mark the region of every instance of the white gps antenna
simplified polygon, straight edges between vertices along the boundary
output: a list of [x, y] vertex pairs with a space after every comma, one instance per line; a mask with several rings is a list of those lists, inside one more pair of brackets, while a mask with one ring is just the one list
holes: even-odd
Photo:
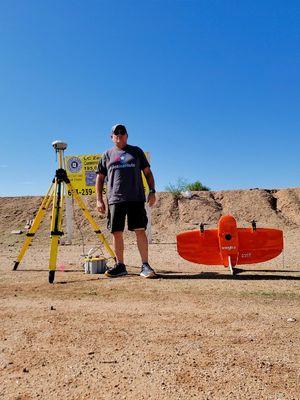
[[64, 142], [59, 140], [55, 140], [57, 141], [52, 142], [52, 145], [55, 150], [56, 151], [60, 151], [60, 150], [64, 151], [67, 147], [67, 143]]

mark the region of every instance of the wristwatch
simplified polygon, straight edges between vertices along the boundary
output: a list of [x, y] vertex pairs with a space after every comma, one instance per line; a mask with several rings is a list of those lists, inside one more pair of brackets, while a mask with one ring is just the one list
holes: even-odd
[[149, 189], [149, 193], [156, 193], [156, 190], [154, 189]]

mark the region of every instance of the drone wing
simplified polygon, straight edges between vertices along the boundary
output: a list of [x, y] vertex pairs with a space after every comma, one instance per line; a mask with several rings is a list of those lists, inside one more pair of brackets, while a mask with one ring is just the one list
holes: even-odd
[[223, 262], [220, 253], [218, 237], [218, 230], [204, 230], [203, 234], [199, 229], [180, 233], [177, 236], [177, 250], [180, 256], [185, 259], [194, 263], [209, 265], [223, 265]]
[[255, 231], [250, 228], [238, 228], [238, 240], [239, 244], [238, 265], [245, 264], [259, 263], [270, 260], [278, 256], [282, 252], [283, 248], [283, 233], [281, 230], [265, 228], [257, 228]]
[[[238, 240], [236, 250], [236, 265], [258, 263], [270, 260], [278, 256], [283, 251], [283, 233], [281, 230], [265, 228], [259, 228], [255, 230], [251, 228], [237, 228]], [[177, 236], [177, 250], [180, 256], [185, 259], [194, 263], [209, 265], [223, 265], [228, 266], [227, 257], [222, 257], [218, 233], [218, 230], [205, 230], [203, 233], [198, 230], [180, 232]], [[230, 247], [230, 240], [228, 244]]]

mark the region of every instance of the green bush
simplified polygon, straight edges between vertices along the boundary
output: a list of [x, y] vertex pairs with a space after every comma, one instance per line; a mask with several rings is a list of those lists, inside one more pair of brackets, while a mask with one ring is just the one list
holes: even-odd
[[165, 190], [171, 193], [175, 198], [179, 198], [181, 196], [181, 192], [188, 191], [186, 190], [193, 191], [208, 191], [211, 189], [210, 188], [204, 185], [199, 181], [196, 181], [192, 183], [188, 183], [186, 179], [180, 178], [178, 178], [175, 184], [170, 183], [168, 186], [166, 186]]
[[204, 185], [199, 181], [195, 181], [195, 182], [188, 184], [187, 183], [186, 190], [195, 191], [209, 191], [210, 189], [210, 188]]
[[179, 198], [181, 194], [181, 192], [186, 190], [187, 184], [188, 184], [186, 180], [182, 178], [178, 178], [175, 184], [169, 183], [169, 184], [165, 189], [166, 191], [171, 193], [174, 197], [175, 198]]

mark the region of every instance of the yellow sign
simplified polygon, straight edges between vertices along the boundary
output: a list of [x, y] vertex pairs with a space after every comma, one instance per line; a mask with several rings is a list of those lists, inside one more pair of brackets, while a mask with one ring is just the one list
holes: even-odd
[[[65, 156], [65, 166], [67, 174], [74, 188], [79, 195], [86, 196], [95, 195], [95, 191], [96, 173], [99, 162], [103, 154], [88, 154], [90, 155], [85, 155]], [[143, 173], [142, 174], [143, 183], [146, 195], [148, 194], [149, 188], [145, 177]], [[106, 185], [104, 185], [103, 192], [105, 195], [106, 191]], [[149, 153], [144, 153], [149, 161]], [[70, 196], [70, 193], [67, 194]]]
[[[94, 154], [92, 155], [85, 155], [65, 156], [65, 165], [67, 174], [74, 188], [79, 195], [86, 196], [95, 195], [95, 190], [96, 172], [98, 164], [102, 154]], [[70, 195], [70, 193], [67, 194]]]

